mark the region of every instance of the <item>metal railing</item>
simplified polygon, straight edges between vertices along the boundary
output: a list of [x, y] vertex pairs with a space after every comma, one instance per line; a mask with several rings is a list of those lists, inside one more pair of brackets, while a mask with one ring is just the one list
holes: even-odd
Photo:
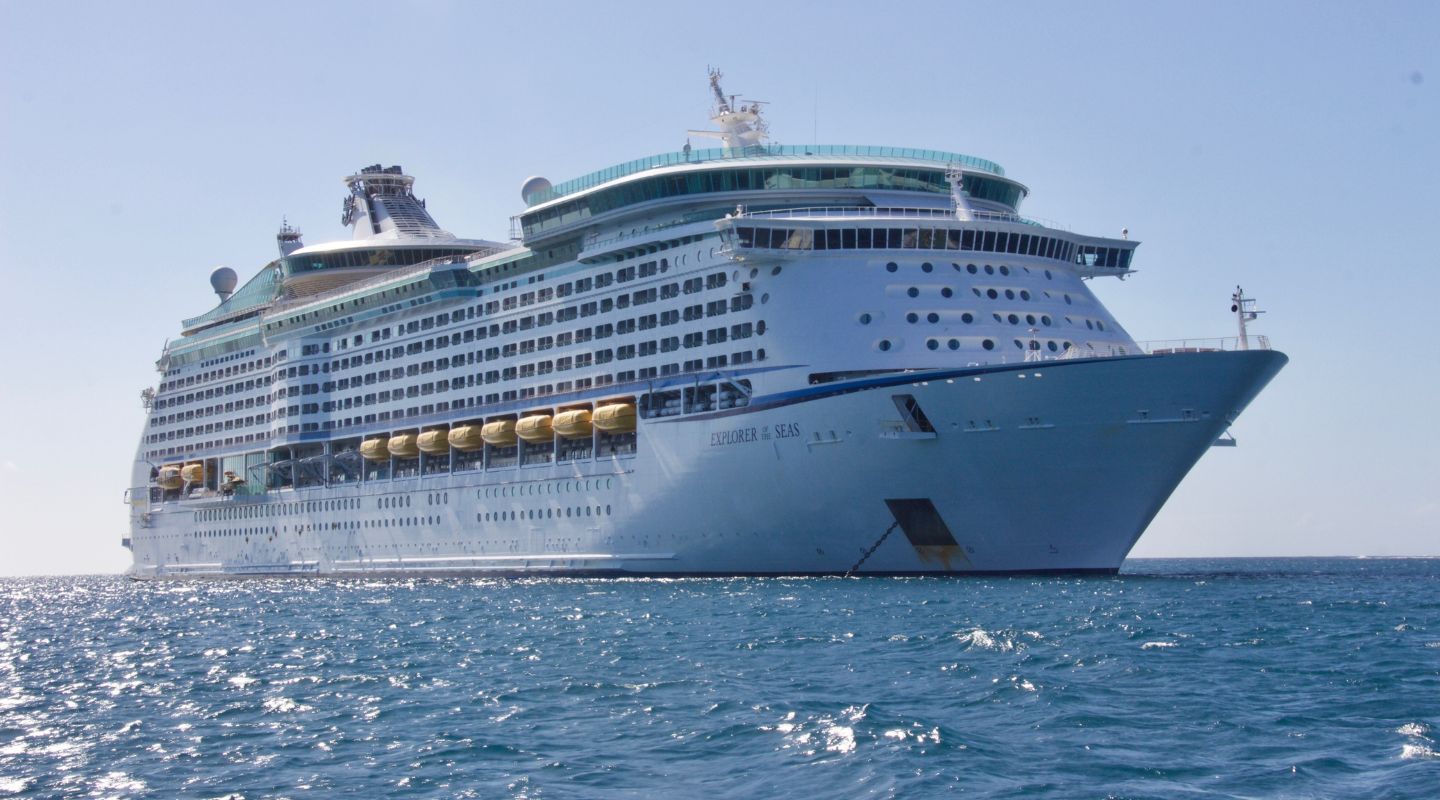
[[[949, 208], [919, 207], [888, 207], [855, 206], [851, 207], [806, 207], [757, 211], [742, 211], [730, 219], [777, 219], [819, 217], [861, 218], [904, 218], [957, 220], [956, 212]], [[1013, 213], [981, 211], [970, 211], [973, 221], [988, 222], [1010, 222], [1045, 228], [1069, 231], [1066, 227], [1052, 221], [1025, 217]]]
[[1271, 345], [1267, 336], [1261, 335], [1248, 335], [1243, 342], [1239, 337], [1229, 337], [1143, 341], [1136, 343], [1144, 352], [1150, 354], [1167, 354], [1174, 353], [1235, 351], [1240, 350], [1271, 350]]
[[929, 149], [858, 145], [763, 145], [736, 149], [712, 148], [663, 153], [632, 160], [533, 192], [524, 198], [528, 206], [533, 206], [590, 188], [620, 177], [659, 167], [727, 160], [778, 158], [843, 156], [878, 158], [894, 158], [950, 164], [954, 163], [1001, 177], [1005, 174], [1003, 168], [995, 162], [969, 155]]

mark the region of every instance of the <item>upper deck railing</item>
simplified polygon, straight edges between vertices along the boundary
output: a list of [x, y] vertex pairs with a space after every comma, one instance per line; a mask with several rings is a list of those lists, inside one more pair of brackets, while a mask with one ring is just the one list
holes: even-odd
[[1272, 350], [1268, 337], [1264, 335], [1248, 335], [1243, 340], [1238, 337], [1160, 340], [1136, 342], [1146, 354], [1159, 354], [1251, 350]]
[[531, 193], [524, 198], [529, 207], [591, 188], [621, 177], [660, 167], [731, 160], [758, 160], [780, 158], [842, 156], [903, 159], [953, 164], [983, 171], [1002, 177], [1006, 174], [998, 163], [974, 156], [944, 151], [914, 148], [858, 145], [765, 145], [736, 150], [721, 148], [698, 149], [657, 154], [625, 162]]
[[[758, 211], [742, 211], [732, 217], [743, 219], [840, 218], [907, 218], [956, 220], [956, 213], [953, 209], [928, 207], [888, 207], [857, 206], [853, 207], [812, 207], [777, 209]], [[1010, 222], [1065, 231], [1070, 229], [1053, 221], [1026, 217], [1011, 213], [973, 210], [969, 214], [975, 222]]]

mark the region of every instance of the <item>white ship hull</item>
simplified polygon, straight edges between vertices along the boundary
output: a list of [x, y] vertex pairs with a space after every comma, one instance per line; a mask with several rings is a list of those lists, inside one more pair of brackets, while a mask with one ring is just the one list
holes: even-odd
[[[295, 575], [648, 575], [955, 574], [1037, 572], [1114, 572], [1181, 479], [1288, 359], [1276, 351], [1250, 351], [1050, 361], [887, 376], [816, 386], [725, 411], [640, 421], [635, 454], [565, 463], [497, 468], [159, 505], [142, 515], [134, 537], [135, 577]], [[927, 424], [907, 423], [895, 397], [912, 395]]]

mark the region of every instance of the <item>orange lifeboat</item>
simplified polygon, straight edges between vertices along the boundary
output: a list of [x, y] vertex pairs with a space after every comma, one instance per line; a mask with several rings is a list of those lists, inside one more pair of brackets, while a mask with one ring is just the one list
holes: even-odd
[[593, 428], [590, 411], [586, 409], [574, 409], [561, 412], [555, 416], [552, 422], [552, 427], [555, 433], [565, 438], [572, 439], [578, 439], [589, 438], [593, 432]]
[[387, 449], [391, 455], [400, 458], [413, 458], [418, 456], [419, 452], [416, 434], [406, 433], [390, 437], [387, 443]]
[[483, 447], [484, 441], [481, 425], [462, 425], [451, 429], [448, 435], [447, 439], [450, 446], [463, 452], [470, 452], [479, 450]]
[[362, 457], [367, 460], [377, 462], [389, 460], [390, 456], [387, 446], [387, 440], [383, 438], [376, 438], [363, 441], [359, 449]]
[[636, 431], [636, 409], [634, 403], [615, 403], [599, 406], [592, 415], [592, 421], [595, 427], [607, 433], [626, 433]]
[[541, 443], [554, 440], [554, 433], [551, 414], [537, 414], [521, 418], [515, 428], [516, 435], [528, 443]]
[[500, 447], [513, 447], [516, 443], [516, 424], [514, 420], [497, 420], [485, 424], [481, 430], [482, 439], [488, 444]]
[[450, 449], [446, 430], [430, 430], [420, 434], [417, 442], [419, 450], [429, 455], [446, 455]]

